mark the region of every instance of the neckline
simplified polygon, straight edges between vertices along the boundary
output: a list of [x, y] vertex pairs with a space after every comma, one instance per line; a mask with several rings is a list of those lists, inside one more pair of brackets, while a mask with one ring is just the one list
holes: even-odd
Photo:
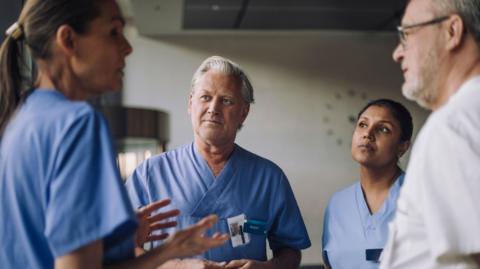
[[361, 185], [360, 181], [357, 182], [356, 194], [357, 198], [357, 204], [359, 204], [361, 212], [367, 212], [367, 217], [376, 219], [380, 218], [384, 215], [388, 208], [390, 199], [395, 194], [396, 190], [400, 188], [401, 178], [405, 173], [400, 169], [398, 173], [396, 173], [394, 177], [395, 179], [393, 183], [389, 188], [387, 196], [383, 202], [381, 207], [377, 212], [372, 214], [369, 207]]

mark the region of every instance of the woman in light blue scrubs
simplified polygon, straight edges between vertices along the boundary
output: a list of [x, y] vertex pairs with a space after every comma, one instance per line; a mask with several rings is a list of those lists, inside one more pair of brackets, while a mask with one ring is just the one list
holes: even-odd
[[387, 239], [388, 231], [388, 224], [393, 218], [396, 207], [396, 202], [404, 177], [404, 172], [398, 167], [398, 159], [408, 150], [413, 129], [412, 119], [408, 110], [400, 103], [387, 99], [379, 99], [370, 102], [359, 112], [355, 129], [353, 133], [351, 151], [352, 157], [360, 166], [360, 180], [354, 184], [335, 193], [332, 197], [325, 211], [322, 244], [324, 261], [327, 267], [335, 269], [368, 268], [378, 268], [379, 257]]

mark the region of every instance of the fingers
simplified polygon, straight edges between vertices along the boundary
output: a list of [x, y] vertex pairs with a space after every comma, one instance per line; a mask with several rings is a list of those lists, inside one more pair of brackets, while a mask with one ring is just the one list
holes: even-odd
[[197, 233], [203, 233], [207, 230], [211, 228], [218, 220], [218, 217], [215, 215], [211, 215], [202, 219], [197, 223], [192, 226], [191, 227], [192, 230]]
[[176, 227], [177, 223], [176, 221], [172, 221], [170, 222], [163, 222], [155, 223], [150, 225], [150, 231], [158, 230], [163, 229], [174, 227]]
[[145, 242], [149, 242], [163, 240], [167, 238], [168, 238], [169, 234], [167, 233], [162, 233], [164, 234], [155, 235], [151, 235], [147, 236], [146, 240], [145, 241]]
[[205, 267], [209, 269], [224, 269], [226, 264], [226, 262], [219, 262], [209, 261], [205, 261]]
[[229, 238], [229, 236], [225, 234], [224, 235], [220, 235], [215, 238], [211, 237], [203, 237], [201, 243], [204, 250], [205, 248], [205, 251], [211, 248], [217, 247], [223, 245]]
[[177, 209], [173, 209], [175, 210], [172, 210], [165, 212], [158, 213], [147, 218], [148, 222], [153, 223], [151, 222], [156, 222], [160, 221], [173, 217], [178, 216], [180, 213], [181, 212]]
[[233, 269], [240, 268], [246, 264], [247, 264], [248, 260], [233, 260], [229, 262], [225, 267], [227, 269]]
[[186, 257], [200, 254], [212, 248], [225, 244], [229, 237], [225, 234], [217, 234], [213, 237], [209, 237], [205, 235], [206, 230], [212, 227], [218, 219], [215, 215], [206, 217], [197, 223], [184, 230], [177, 231], [166, 243], [173, 249], [176, 248], [178, 257]]
[[223, 235], [219, 232], [215, 232], [212, 236], [212, 238], [218, 238], [222, 236]]
[[181, 268], [193, 268], [212, 269], [224, 269], [226, 262], [216, 262], [208, 260], [203, 260], [187, 258], [188, 259], [182, 259], [181, 262]]
[[218, 217], [215, 215], [211, 215], [206, 217], [201, 220], [196, 224], [190, 227], [189, 229], [192, 229], [192, 233], [193, 231], [196, 236], [202, 236], [202, 245], [206, 248], [208, 249], [222, 245], [229, 239], [229, 236], [225, 234], [216, 233], [211, 237], [203, 237], [204, 232], [209, 229], [218, 221]]
[[149, 204], [143, 207], [138, 210], [139, 213], [142, 214], [148, 215], [154, 211], [166, 206], [170, 204], [172, 200], [168, 199], [162, 199]]

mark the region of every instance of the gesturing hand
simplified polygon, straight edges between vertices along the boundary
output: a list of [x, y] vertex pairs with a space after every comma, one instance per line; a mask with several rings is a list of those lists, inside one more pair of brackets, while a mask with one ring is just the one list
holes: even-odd
[[195, 259], [184, 259], [180, 261], [179, 260], [176, 269], [224, 269], [226, 262], [216, 262], [207, 260]]
[[224, 234], [216, 233], [211, 237], [206, 236], [203, 234], [219, 220], [215, 215], [211, 215], [204, 218], [197, 223], [183, 230], [178, 231], [171, 236], [165, 243], [167, 249], [171, 250], [178, 258], [194, 256], [202, 253], [208, 250], [208, 249], [222, 245], [229, 239], [228, 235]]
[[256, 261], [252, 260], [243, 259], [239, 260], [233, 260], [228, 263], [225, 267], [227, 269], [258, 269], [267, 268], [265, 262]]
[[155, 235], [150, 234], [155, 231], [167, 228], [174, 227], [177, 225], [177, 221], [165, 221], [166, 219], [177, 216], [179, 215], [180, 211], [176, 209], [165, 212], [163, 212], [152, 214], [155, 211], [170, 204], [172, 200], [168, 199], [164, 199], [152, 203], [137, 210], [137, 217], [139, 224], [136, 234], [136, 243], [138, 247], [142, 248], [144, 243], [158, 240], [162, 240], [168, 237], [169, 233], [163, 233]]

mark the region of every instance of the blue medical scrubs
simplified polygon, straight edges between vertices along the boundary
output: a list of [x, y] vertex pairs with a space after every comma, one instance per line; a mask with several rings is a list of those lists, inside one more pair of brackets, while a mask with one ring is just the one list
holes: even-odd
[[53, 268], [55, 258], [69, 253], [81, 247], [100, 239], [104, 241], [105, 263], [133, 257], [133, 234], [137, 225], [135, 215], [119, 175], [108, 129], [103, 117], [92, 109], [86, 102], [69, 102], [61, 92], [50, 90], [35, 90], [27, 99], [8, 125], [1, 139], [0, 150], [0, 243], [0, 268]]
[[323, 238], [322, 243], [323, 249], [324, 261], [329, 263], [331, 268], [336, 269], [349, 269], [354, 268], [369, 269], [379, 268], [378, 258], [386, 242], [388, 235], [388, 223], [393, 219], [396, 208], [396, 203], [404, 177], [403, 172], [396, 180], [394, 184], [390, 187], [389, 194], [380, 210], [376, 213], [372, 215], [369, 210], [367, 203], [364, 197], [360, 182], [358, 182], [349, 187], [334, 194], [329, 203], [324, 216]]
[[222, 246], [208, 251], [203, 255], [197, 257], [217, 261], [228, 261], [236, 259], [253, 259], [263, 261], [267, 259], [266, 250], [266, 240], [268, 240], [271, 249], [275, 250], [287, 247], [300, 250], [310, 247], [310, 241], [301, 215], [289, 183], [285, 175], [279, 167], [270, 161], [260, 157], [236, 145], [227, 163], [219, 175], [215, 177], [193, 143], [149, 159], [140, 165], [134, 172], [127, 182], [127, 188], [134, 207], [139, 207], [164, 198], [172, 198], [171, 208], [180, 208], [181, 214], [178, 218], [178, 228], [185, 228], [195, 223], [209, 214], [215, 214], [219, 216], [219, 221], [209, 233], [217, 232], [228, 233], [227, 219], [245, 213], [247, 220], [266, 222], [265, 234], [250, 234], [250, 243], [242, 246], [233, 247], [231, 241]]

